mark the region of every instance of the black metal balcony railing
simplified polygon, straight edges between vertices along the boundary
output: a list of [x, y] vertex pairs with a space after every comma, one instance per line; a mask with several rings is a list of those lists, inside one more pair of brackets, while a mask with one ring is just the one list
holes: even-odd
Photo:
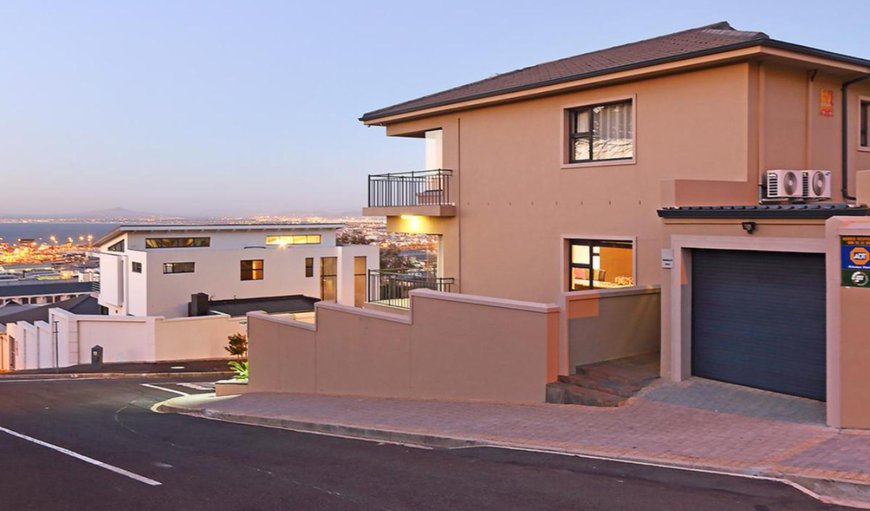
[[397, 173], [370, 175], [368, 179], [369, 192], [368, 203], [369, 207], [391, 207], [441, 205], [454, 205], [451, 195], [451, 184], [452, 170], [444, 169], [431, 170]]
[[415, 289], [430, 289], [445, 292], [450, 292], [454, 283], [454, 278], [436, 277], [432, 272], [422, 272], [411, 270], [368, 270], [367, 302], [404, 308], [410, 308], [410, 301], [409, 292]]

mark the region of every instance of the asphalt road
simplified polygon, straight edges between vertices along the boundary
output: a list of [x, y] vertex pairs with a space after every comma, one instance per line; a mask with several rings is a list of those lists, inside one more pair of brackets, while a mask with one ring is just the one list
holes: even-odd
[[[772, 482], [585, 459], [574, 457], [494, 449], [429, 450], [240, 425], [150, 412], [151, 405], [175, 395], [142, 383], [188, 393], [203, 392], [165, 380], [126, 380], [0, 381], [0, 511], [107, 510], [119, 511], [187, 510], [553, 510], [786, 511], [847, 509], [824, 505], [791, 487]], [[73, 456], [83, 455], [109, 466], [98, 466]]]

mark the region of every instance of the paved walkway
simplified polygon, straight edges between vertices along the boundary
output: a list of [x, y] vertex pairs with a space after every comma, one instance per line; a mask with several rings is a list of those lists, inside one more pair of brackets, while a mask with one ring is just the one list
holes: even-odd
[[228, 398], [194, 396], [169, 401], [172, 408], [228, 420], [381, 439], [445, 445], [496, 445], [600, 456], [789, 479], [822, 493], [820, 483], [831, 480], [846, 483], [846, 501], [870, 503], [870, 477], [870, 431], [848, 431], [829, 428], [823, 425], [824, 405], [816, 402], [702, 380], [691, 380], [680, 384], [656, 383], [623, 406], [614, 409], [567, 405], [524, 405], [402, 400], [290, 394], [251, 394]]

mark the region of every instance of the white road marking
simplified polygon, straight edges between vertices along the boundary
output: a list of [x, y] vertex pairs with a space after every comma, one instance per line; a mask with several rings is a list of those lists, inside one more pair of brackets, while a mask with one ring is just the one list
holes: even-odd
[[180, 391], [159, 386], [151, 384], [139, 384], [142, 386], [151, 388], [164, 391], [166, 392], [178, 394], [178, 395], [187, 396], [191, 394]]
[[175, 383], [175, 385], [190, 388], [195, 390], [208, 391], [214, 391], [213, 385], [212, 387], [203, 386], [199, 384], [193, 383], [181, 382], [183, 383]]
[[163, 483], [154, 480], [128, 471], [75, 452], [68, 449], [51, 444], [8, 429], [0, 426], [0, 432], [4, 432], [10, 435], [56, 451], [80, 460], [119, 474], [151, 486], [159, 486]]

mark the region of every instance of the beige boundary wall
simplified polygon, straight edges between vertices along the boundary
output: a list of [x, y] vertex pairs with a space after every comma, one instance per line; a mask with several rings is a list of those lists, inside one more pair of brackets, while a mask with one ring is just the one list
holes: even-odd
[[659, 352], [661, 340], [660, 290], [658, 286], [648, 286], [617, 289], [609, 289], [569, 292], [563, 295], [565, 315], [563, 347], [560, 359], [566, 361], [559, 373], [564, 374], [574, 373], [576, 366], [646, 353]]
[[870, 429], [870, 320], [870, 289], [854, 287], [842, 287], [841, 282], [841, 249], [840, 236], [851, 235], [870, 236], [870, 220], [857, 218], [833, 217], [826, 222], [827, 312], [827, 412], [829, 425], [837, 427]]
[[559, 307], [554, 305], [421, 290], [411, 292], [411, 314], [395, 314], [323, 302], [316, 304], [316, 320], [314, 324], [257, 313], [249, 313], [250, 377], [246, 392], [283, 392], [354, 395], [380, 397], [529, 403], [544, 403], [546, 383], [555, 380], [558, 368]]
[[229, 354], [224, 350], [228, 336], [238, 332], [246, 333], [246, 317], [235, 318], [225, 315], [215, 315], [191, 318], [165, 319], [161, 317], [135, 317], [88, 315], [77, 315], [58, 308], [49, 310], [49, 322], [38, 322], [34, 324], [23, 322], [7, 325], [7, 331], [16, 341], [16, 369], [37, 369], [59, 367], [90, 363], [91, 349], [98, 345], [103, 347], [103, 361], [107, 363], [116, 362], [147, 362], [181, 360], [227, 358]]

